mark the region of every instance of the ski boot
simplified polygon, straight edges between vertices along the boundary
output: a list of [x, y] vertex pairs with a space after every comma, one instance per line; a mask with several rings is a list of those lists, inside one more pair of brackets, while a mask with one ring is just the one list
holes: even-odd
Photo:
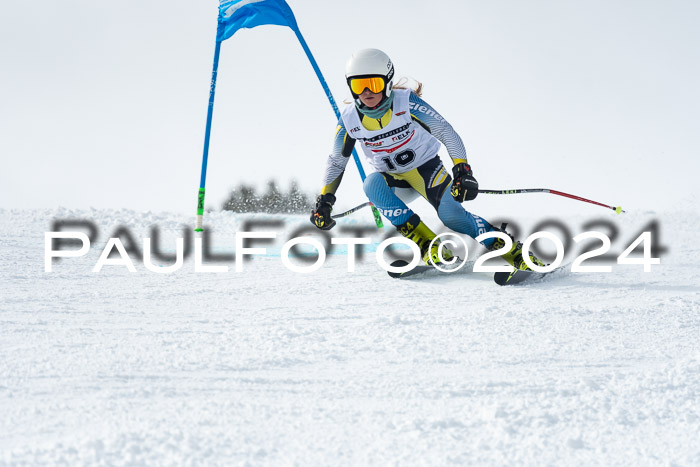
[[439, 239], [430, 246], [431, 242], [437, 236], [420, 219], [417, 214], [413, 214], [405, 223], [396, 227], [400, 234], [416, 243], [421, 251], [423, 262], [427, 265], [439, 264], [444, 262], [440, 259], [439, 252], [442, 248], [442, 259], [446, 262], [450, 261], [454, 256], [447, 246], [441, 246]]
[[[511, 234], [505, 231], [505, 224], [501, 226], [501, 228], [496, 230], [507, 234], [513, 242], [511, 249], [506, 253], [500, 256], [516, 269], [520, 270], [529, 271], [533, 270], [524, 262], [522, 251], [523, 245], [520, 241], [516, 241]], [[488, 248], [490, 252], [496, 250], [503, 248], [505, 245], [505, 241], [500, 238], [496, 238], [492, 246]], [[538, 266], [547, 266], [543, 262], [536, 257], [530, 252], [529, 256], [532, 263]]]

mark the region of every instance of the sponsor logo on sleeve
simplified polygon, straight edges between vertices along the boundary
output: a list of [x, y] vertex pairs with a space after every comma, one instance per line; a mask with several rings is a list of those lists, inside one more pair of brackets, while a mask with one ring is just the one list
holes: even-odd
[[433, 110], [433, 109], [423, 105], [418, 105], [413, 102], [409, 102], [409, 108], [413, 111], [419, 112], [432, 117], [443, 122], [444, 118]]

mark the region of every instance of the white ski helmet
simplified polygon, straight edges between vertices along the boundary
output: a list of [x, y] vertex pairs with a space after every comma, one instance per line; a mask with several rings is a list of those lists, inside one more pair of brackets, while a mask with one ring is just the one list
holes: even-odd
[[[369, 87], [371, 92], [383, 92], [386, 98], [391, 94], [393, 85], [394, 67], [392, 62], [388, 55], [380, 50], [371, 48], [368, 48], [357, 51], [351, 56], [346, 65], [346, 79], [352, 93], [355, 98], [364, 91], [365, 87]], [[369, 81], [364, 82], [360, 81], [356, 81], [353, 90], [353, 79], [362, 78], [371, 78], [378, 77], [382, 78], [383, 86], [380, 91], [375, 91], [376, 87], [373, 88]]]

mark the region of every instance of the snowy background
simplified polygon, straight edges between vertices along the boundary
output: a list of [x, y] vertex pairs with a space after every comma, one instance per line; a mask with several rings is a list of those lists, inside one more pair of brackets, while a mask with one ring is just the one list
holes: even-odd
[[[551, 187], [627, 208], [626, 216], [551, 195], [479, 196], [468, 208], [488, 219], [513, 218], [526, 234], [545, 218], [561, 219], [576, 235], [585, 223], [601, 219], [615, 223], [619, 232], [611, 251], [618, 255], [651, 220], [660, 226], [661, 264], [645, 274], [640, 266], [615, 265], [609, 274], [567, 274], [528, 287], [498, 288], [489, 275], [469, 272], [402, 281], [389, 279], [372, 258], [374, 247], [391, 229], [372, 233], [365, 260], [350, 274], [341, 249], [317, 272], [303, 276], [286, 270], [279, 259], [280, 242], [308, 222], [307, 216], [271, 217], [210, 212], [204, 217], [217, 254], [233, 254], [236, 234], [248, 220], [283, 220], [268, 253], [245, 264], [245, 271], [214, 274], [195, 273], [191, 256], [175, 274], [150, 273], [134, 256], [136, 274], [116, 265], [91, 273], [110, 234], [125, 226], [139, 244], [155, 225], [162, 230], [162, 250], [174, 252], [174, 239], [192, 231], [215, 33], [217, 2], [128, 2], [119, 6], [102, 2], [41, 0], [3, 5], [0, 24], [0, 268], [0, 464], [71, 464], [381, 465], [392, 464], [700, 465], [700, 277], [697, 270], [700, 201], [693, 191], [698, 171], [700, 80], [696, 2], [430, 2], [378, 2], [291, 1], [297, 20], [338, 101], [347, 96], [343, 76], [345, 59], [359, 47], [380, 47], [392, 56], [398, 73], [425, 81], [425, 96], [463, 136], [475, 173], [483, 188]], [[207, 187], [207, 207], [218, 209], [231, 187], [241, 182], [298, 181], [304, 191], [317, 192], [336, 121], [292, 32], [278, 26], [241, 31], [223, 45]], [[88, 219], [100, 229], [86, 257], [54, 261], [52, 273], [44, 273], [44, 236], [55, 219]], [[338, 193], [338, 211], [365, 201], [352, 164]], [[372, 227], [371, 215], [366, 209], [342, 220], [339, 227]], [[426, 202], [413, 205], [431, 226], [438, 224]]]

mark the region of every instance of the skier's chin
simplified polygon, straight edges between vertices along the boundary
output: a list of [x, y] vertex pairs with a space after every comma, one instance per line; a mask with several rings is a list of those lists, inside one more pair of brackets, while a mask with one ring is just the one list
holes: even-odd
[[377, 106], [381, 103], [382, 98], [381, 94], [376, 95], [359, 96], [361, 101], [366, 107], [373, 108]]

